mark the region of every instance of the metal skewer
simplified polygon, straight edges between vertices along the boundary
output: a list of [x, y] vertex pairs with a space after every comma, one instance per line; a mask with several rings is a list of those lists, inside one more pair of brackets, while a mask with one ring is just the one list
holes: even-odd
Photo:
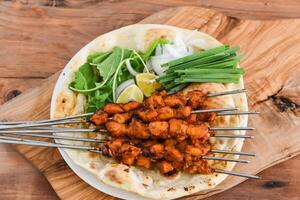
[[247, 91], [246, 89], [240, 89], [238, 90], [227, 91], [225, 92], [219, 93], [215, 93], [207, 94], [206, 97], [212, 97], [221, 96], [235, 94], [248, 92]]
[[234, 134], [213, 134], [209, 137], [218, 137], [233, 138], [238, 138], [251, 139], [255, 137], [252, 135], [248, 135]]
[[[54, 143], [42, 141], [32, 140], [31, 139], [17, 138], [12, 137], [0, 136], [0, 142], [4, 143], [17, 144], [21, 144], [39, 146], [49, 147], [66, 148], [73, 149], [86, 150], [96, 152], [101, 152], [101, 150], [99, 148], [87, 146], [68, 145], [64, 144]], [[221, 157], [206, 156], [202, 156], [203, 159], [208, 160], [215, 160], [231, 162], [248, 163], [251, 161], [241, 159], [237, 159]]]
[[[86, 117], [93, 115], [95, 113], [84, 113], [86, 114], [81, 114], [77, 115], [62, 117], [64, 118], [50, 119], [45, 120], [31, 121], [23, 121], [5, 122], [0, 122], [0, 125], [14, 125], [19, 124], [36, 123], [41, 123], [56, 122], [66, 120], [79, 118]], [[206, 97], [212, 97], [228, 95], [242, 93], [247, 92], [247, 90], [245, 89], [241, 89], [239, 90], [235, 90], [219, 93], [217, 93], [207, 94]], [[199, 113], [201, 113], [200, 111]]]
[[255, 128], [251, 127], [209, 127], [210, 130], [219, 131], [227, 131], [242, 130], [255, 130]]
[[43, 123], [52, 122], [63, 121], [73, 119], [79, 118], [86, 117], [93, 115], [95, 113], [86, 113], [84, 114], [80, 114], [71, 116], [67, 116], [62, 118], [49, 119], [45, 120], [29, 121], [20, 121], [4, 122], [0, 122], [0, 125], [13, 125], [20, 124], [37, 123]]
[[84, 150], [93, 151], [97, 151], [101, 152], [98, 148], [94, 147], [86, 146], [79, 146], [63, 144], [46, 142], [27, 139], [21, 138], [14, 138], [10, 137], [0, 136], [0, 142], [5, 143], [16, 144], [20, 144], [38, 146], [48, 147], [63, 148], [73, 149]]
[[[88, 142], [92, 142], [103, 143], [107, 141], [108, 140], [100, 139], [82, 138], [76, 137], [72, 137], [56, 135], [35, 134], [28, 133], [9, 133], [13, 135], [23, 136], [27, 136], [45, 138], [57, 139], [68, 140], [77, 141]], [[236, 155], [255, 156], [256, 154], [252, 152], [242, 152], [223, 150], [210, 150], [210, 152], [215, 153], [231, 154]], [[8, 137], [8, 135], [6, 136], [2, 136], [3, 138], [8, 139], [16, 139], [13, 137]], [[40, 141], [29, 139], [25, 139], [25, 140], [35, 142], [40, 142], [42, 141]], [[17, 138], [18, 141], [24, 141], [24, 139], [25, 138]], [[0, 138], [1, 140], [1, 135]]]
[[256, 179], [260, 179], [260, 177], [255, 175], [246, 174], [237, 172], [230, 171], [218, 169], [213, 169], [216, 171], [214, 172], [225, 174], [236, 176], [245, 178]]
[[[105, 141], [106, 140], [96, 139], [87, 138], [73, 137], [57, 135], [38, 134], [28, 133], [9, 133], [10, 135], [27, 136], [43, 138], [47, 138], [56, 139], [66, 140], [77, 141], [87, 142], [104, 143]], [[4, 134], [7, 135], [9, 134]]]
[[60, 125], [73, 124], [86, 123], [89, 121], [83, 120], [79, 120], [75, 121], [62, 121], [54, 122], [38, 123], [32, 123], [20, 124], [14, 125], [0, 126], [0, 130], [11, 129], [19, 128], [36, 127], [45, 126]]
[[[107, 130], [105, 129], [91, 129], [73, 128], [63, 128], [45, 127], [42, 129], [37, 129], [19, 130], [0, 130], [0, 134], [5, 134], [24, 133], [78, 133], [101, 132], [105, 132], [106, 134]], [[214, 137], [231, 138], [238, 138], [251, 139], [255, 137], [252, 135], [231, 134], [221, 134], [213, 133], [215, 134], [211, 134], [210, 137]]]
[[[78, 123], [86, 123], [90, 121], [86, 120], [81, 120], [73, 121], [69, 119], [71, 119], [80, 118], [93, 115], [93, 113], [87, 113], [85, 114], [76, 115], [72, 116], [68, 116], [63, 118], [44, 120], [36, 121], [24, 121], [16, 122], [18, 121], [12, 122], [0, 122], [0, 125], [3, 125], [3, 127], [0, 126], [0, 130], [3, 129], [17, 128], [30, 127], [34, 127], [38, 124], [57, 125], [71, 124]], [[213, 109], [197, 110], [191, 111], [191, 114], [211, 112], [218, 112], [231, 111], [235, 111], [239, 109], [237, 108], [216, 108], [218, 109]], [[71, 121], [66, 121], [66, 120], [70, 120]]]
[[243, 111], [239, 112], [221, 112], [217, 113], [217, 116], [221, 116], [232, 115], [249, 115], [260, 114], [260, 112], [256, 111], [252, 112], [246, 111]]
[[220, 150], [210, 150], [210, 152], [215, 153], [219, 153], [228, 154], [237, 155], [252, 156], [256, 156], [256, 153], [252, 152], [242, 152], [236, 151]]
[[228, 158], [222, 157], [206, 156], [202, 156], [203, 159], [210, 160], [216, 160], [220, 161], [235, 162], [244, 163], [248, 163], [251, 161], [240, 159]]

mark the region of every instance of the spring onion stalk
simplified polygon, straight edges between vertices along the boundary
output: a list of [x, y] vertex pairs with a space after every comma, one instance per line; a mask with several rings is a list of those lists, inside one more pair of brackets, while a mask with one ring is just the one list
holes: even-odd
[[164, 75], [160, 76], [157, 80], [159, 82], [163, 85], [164, 88], [170, 92], [175, 92], [185, 87], [190, 83], [197, 82], [204, 82], [227, 83], [235, 83], [239, 82], [240, 78], [244, 73], [244, 71], [242, 68], [238, 68], [238, 63], [242, 57], [242, 55], [237, 55], [237, 51], [241, 48], [237, 47], [232, 47], [232, 48], [227, 45], [223, 45], [215, 48], [204, 51], [197, 52], [191, 55], [180, 58], [161, 65], [166, 68]]

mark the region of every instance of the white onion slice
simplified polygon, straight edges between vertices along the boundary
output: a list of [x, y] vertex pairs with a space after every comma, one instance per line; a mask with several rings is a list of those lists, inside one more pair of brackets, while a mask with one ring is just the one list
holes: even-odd
[[155, 55], [157, 56], [158, 55], [162, 55], [162, 49], [161, 45], [158, 45], [155, 50]]
[[185, 43], [188, 43], [194, 36], [198, 30], [196, 29], [192, 31], [186, 36], [185, 40], [184, 38]]
[[132, 67], [131, 62], [130, 64], [130, 59], [127, 59], [125, 60], [126, 66], [128, 70], [131, 75], [135, 76], [139, 73], [135, 71]]
[[117, 87], [116, 92], [116, 97], [118, 98], [122, 91], [129, 86], [135, 84], [135, 83], [134, 79], [131, 79], [127, 80], [123, 82]]
[[152, 55], [151, 60], [152, 67], [155, 73], [159, 75], [163, 75], [165, 70], [165, 69], [161, 67], [161, 65], [166, 63], [172, 60], [174, 60], [174, 57], [172, 56], [153, 56]]
[[[151, 63], [151, 60], [147, 60], [146, 63], [147, 69], [148, 67], [149, 72], [153, 72], [154, 71]], [[148, 73], [145, 67], [143, 71], [144, 73]]]
[[190, 46], [194, 46], [198, 48], [206, 50], [210, 48], [209, 44], [203, 39], [199, 39], [201, 38], [198, 39], [194, 39], [189, 41], [188, 44]]

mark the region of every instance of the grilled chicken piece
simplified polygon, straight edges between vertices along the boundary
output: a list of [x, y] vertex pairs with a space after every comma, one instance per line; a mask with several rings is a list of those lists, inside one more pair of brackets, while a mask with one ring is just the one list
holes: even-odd
[[209, 130], [208, 126], [205, 124], [189, 124], [187, 130], [187, 132], [186, 132], [188, 136], [189, 136], [193, 139], [195, 139], [208, 138], [210, 133]]
[[97, 126], [104, 124], [108, 121], [108, 114], [105, 112], [101, 110], [98, 110], [91, 116], [90, 121], [96, 125]]
[[114, 137], [124, 137], [128, 132], [128, 130], [126, 124], [123, 124], [112, 121], [110, 121], [105, 124], [106, 128], [110, 134]]
[[177, 144], [177, 140], [173, 139], [168, 139], [164, 141], [164, 145], [167, 146], [175, 146]]
[[158, 114], [156, 110], [149, 108], [146, 108], [136, 111], [137, 116], [143, 120], [144, 122], [148, 122], [155, 121], [157, 118]]
[[175, 117], [176, 117], [176, 113], [175, 110], [167, 106], [163, 107], [159, 109], [157, 109], [158, 114], [157, 119], [157, 120], [164, 121], [171, 119]]
[[132, 112], [124, 112], [126, 113], [122, 113], [118, 114], [118, 113], [113, 115], [113, 116], [112, 120], [119, 123], [123, 124], [129, 121], [131, 118], [133, 114]]
[[141, 121], [137, 119], [133, 119], [129, 125], [128, 137], [129, 136], [133, 138], [144, 139], [148, 139], [150, 136], [150, 132], [145, 124], [141, 122]]
[[121, 161], [122, 163], [130, 166], [133, 165], [138, 155], [140, 154], [141, 150], [141, 149], [129, 144], [123, 144], [120, 151], [121, 151]]
[[132, 111], [141, 107], [142, 107], [143, 104], [139, 102], [133, 101], [132, 102], [128, 102], [128, 103], [122, 105], [122, 107], [125, 112]]
[[110, 103], [109, 103], [105, 105], [103, 109], [103, 111], [109, 114], [123, 113], [124, 111], [122, 107], [122, 104]]
[[192, 109], [190, 106], [181, 106], [183, 107], [179, 107], [177, 110], [177, 114], [176, 117], [180, 119], [184, 119], [189, 117], [191, 115]]
[[149, 123], [149, 127], [148, 127], [150, 132], [152, 136], [155, 136], [161, 138], [167, 138], [168, 136], [169, 126], [168, 122], [162, 121], [154, 121]]
[[122, 139], [113, 139], [115, 140], [108, 141], [103, 145], [101, 147], [102, 155], [106, 156], [107, 157], [113, 157], [113, 158], [117, 157], [118, 154], [124, 142], [124, 140]]
[[162, 161], [157, 163], [157, 168], [159, 169], [160, 173], [165, 174], [174, 170], [174, 168], [170, 162], [166, 161]]
[[183, 161], [183, 154], [173, 146], [167, 146], [165, 147], [166, 153], [166, 159], [170, 161], [175, 161], [179, 162]]
[[201, 156], [206, 155], [209, 150], [210, 150], [210, 146], [208, 145], [202, 144], [204, 145], [199, 146], [195, 147], [197, 146], [187, 145], [185, 151], [186, 153], [191, 155], [194, 156]]
[[165, 105], [170, 107], [174, 107], [177, 108], [175, 107], [185, 106], [187, 101], [186, 98], [186, 97], [183, 93], [179, 92], [178, 93], [166, 96], [165, 100], [164, 98]]
[[149, 169], [151, 166], [151, 159], [142, 155], [139, 155], [137, 158], [136, 164], [141, 167], [143, 167]]
[[214, 121], [217, 115], [215, 112], [210, 112], [208, 113], [201, 113], [197, 114], [197, 121], [204, 122], [209, 122]]
[[185, 168], [184, 167], [184, 171], [192, 174], [198, 173], [203, 174], [208, 174], [213, 173], [213, 169], [208, 165], [207, 161], [203, 160], [197, 160], [199, 161], [194, 161], [191, 165]]
[[186, 103], [194, 109], [198, 109], [202, 106], [205, 99], [205, 94], [199, 90], [196, 90], [188, 92], [187, 96], [188, 98], [188, 103]]
[[174, 137], [177, 138], [178, 141], [183, 141], [187, 136], [186, 132], [187, 133], [188, 126], [186, 122], [182, 120], [175, 119], [171, 119], [169, 122], [169, 134]]
[[197, 114], [192, 114], [185, 120], [189, 123], [192, 124], [197, 122]]
[[150, 148], [150, 152], [152, 156], [154, 159], [158, 159], [163, 158], [165, 152], [164, 147], [162, 144], [157, 143], [157, 144], [152, 145]]
[[165, 106], [164, 100], [165, 94], [164, 92], [159, 92], [161, 93], [157, 93], [153, 94], [145, 100], [144, 105], [145, 103], [145, 106], [153, 109], [158, 108], [164, 106]]

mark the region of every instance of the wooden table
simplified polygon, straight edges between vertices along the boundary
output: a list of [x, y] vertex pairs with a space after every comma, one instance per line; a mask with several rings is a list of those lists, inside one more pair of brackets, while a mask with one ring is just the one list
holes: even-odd
[[[148, 0], [143, 1], [133, 0], [114, 1], [72, 0], [24, 0], [16, 2], [6, 1], [0, 2], [0, 101], [0, 105], [21, 93], [37, 85], [43, 80], [62, 68], [78, 49], [101, 32], [88, 32], [83, 33], [78, 30], [78, 37], [85, 38], [79, 43], [74, 42], [66, 47], [59, 42], [55, 41], [56, 33], [41, 25], [46, 20], [55, 17], [51, 22], [59, 24], [59, 20], [71, 20], [76, 24], [76, 17], [86, 17], [88, 22], [95, 21], [95, 26], [101, 26], [101, 31], [105, 32], [121, 26], [137, 22], [153, 13], [172, 6], [197, 5], [219, 10], [228, 13], [233, 16], [245, 18], [268, 18], [266, 19], [300, 17], [300, 2], [295, 0], [260, 1], [256, 0], [248, 1], [221, 0], [217, 1], [187, 1], [169, 0], [156, 2]], [[9, 145], [0, 145], [0, 199], [59, 199], [45, 178]], [[260, 175], [264, 177], [265, 181], [247, 181], [236, 187], [223, 193], [209, 198], [210, 199], [298, 199], [300, 195], [298, 188], [300, 177], [298, 166], [300, 162], [300, 155], [290, 160], [264, 171]], [[55, 45], [56, 52], [47, 51], [47, 45]], [[28, 54], [36, 54], [36, 60], [26, 59]], [[54, 61], [46, 62], [59, 52], [60, 56]], [[55, 12], [64, 10], [64, 16], [57, 16]]]

